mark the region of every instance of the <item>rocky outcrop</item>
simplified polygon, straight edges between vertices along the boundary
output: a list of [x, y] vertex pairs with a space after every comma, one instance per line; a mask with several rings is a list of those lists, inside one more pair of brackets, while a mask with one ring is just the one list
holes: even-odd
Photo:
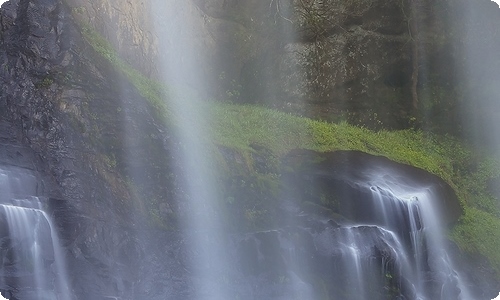
[[[470, 129], [450, 124], [462, 124], [462, 104], [479, 95], [481, 106], [466, 106], [479, 115], [492, 114], [488, 104], [492, 96], [491, 84], [500, 76], [497, 71], [498, 59], [494, 57], [497, 45], [490, 29], [496, 27], [494, 4], [486, 0], [471, 7], [466, 1], [433, 3], [428, 1], [305, 1], [283, 0], [259, 1], [211, 0], [121, 2], [108, 0], [94, 2], [66, 0], [80, 26], [89, 26], [101, 33], [118, 51], [127, 62], [152, 78], [170, 81], [174, 79], [195, 86], [216, 99], [263, 104], [294, 113], [332, 121], [343, 120], [375, 128], [403, 128], [422, 125], [426, 115], [425, 128], [457, 134]], [[473, 18], [481, 22], [455, 22]], [[488, 57], [487, 63], [475, 57]]]
[[72, 15], [81, 27], [89, 27], [99, 32], [119, 53], [122, 58], [128, 63], [148, 76], [157, 78], [159, 71], [156, 63], [158, 60], [158, 36], [154, 33], [153, 20], [150, 15], [154, 8], [149, 0], [137, 1], [130, 1], [108, 0], [98, 1], [66, 0], [65, 3], [70, 7]]
[[[498, 46], [491, 28], [496, 28], [495, 4], [485, 0], [471, 7], [466, 1], [454, 2], [353, 0], [349, 1], [302, 1], [286, 0], [252, 1], [219, 0], [157, 1], [125, 2], [107, 0], [93, 2], [66, 0], [80, 26], [90, 26], [102, 34], [130, 64], [152, 78], [169, 81], [175, 79], [196, 87], [215, 98], [239, 102], [263, 104], [294, 113], [332, 121], [343, 120], [375, 128], [403, 128], [422, 125], [425, 116], [426, 128], [459, 134], [468, 128], [448, 124], [462, 124], [462, 104], [479, 97], [481, 106], [466, 106], [479, 115], [492, 114], [488, 104], [493, 95], [491, 84], [499, 77], [495, 50]], [[463, 23], [456, 20], [472, 20]]]
[[[0, 39], [0, 79], [2, 92], [0, 96], [1, 132], [0, 149], [2, 164], [12, 165], [33, 170], [39, 174], [44, 184], [43, 196], [48, 210], [58, 228], [70, 269], [79, 270], [70, 274], [74, 295], [79, 299], [98, 299], [102, 296], [126, 293], [124, 281], [135, 281], [134, 264], [127, 263], [131, 255], [136, 256], [140, 254], [133, 231], [142, 224], [151, 222], [150, 215], [159, 210], [158, 205], [173, 191], [168, 184], [158, 184], [167, 182], [169, 156], [165, 146], [168, 137], [154, 121], [150, 107], [133, 86], [111, 67], [109, 62], [93, 51], [84, 41], [71, 13], [62, 2], [50, 0], [37, 1], [23, 0], [12, 0], [2, 6], [1, 15], [2, 33]], [[114, 272], [126, 273], [128, 277], [109, 275]], [[125, 157], [137, 157], [125, 164]], [[137, 170], [149, 170], [147, 176]], [[93, 291], [88, 291], [88, 286], [94, 286]], [[10, 291], [15, 294], [15, 288]]]
[[315, 203], [355, 221], [362, 222], [373, 219], [372, 213], [376, 211], [373, 207], [377, 203], [370, 203], [370, 195], [375, 187], [382, 181], [394, 190], [399, 186], [403, 186], [407, 191], [430, 190], [435, 197], [435, 207], [442, 218], [441, 222], [449, 225], [457, 222], [463, 211], [460, 203], [452, 188], [440, 178], [421, 169], [407, 165], [394, 162], [382, 156], [375, 156], [357, 151], [338, 151], [330, 153], [321, 153], [305, 150], [297, 150], [289, 153], [285, 159], [285, 163], [290, 166], [294, 166], [287, 185], [295, 189], [290, 195], [295, 195], [304, 201]]
[[[172, 77], [164, 71], [175, 64], [175, 78], [204, 90], [219, 98], [249, 103], [261, 103], [285, 110], [327, 119], [346, 111], [359, 111], [368, 110], [373, 113], [395, 116], [396, 122], [405, 116], [393, 114], [397, 111], [408, 111], [409, 87], [411, 72], [411, 52], [405, 12], [408, 8], [399, 1], [389, 2], [357, 1], [320, 4], [313, 1], [191, 1], [142, 1], [136, 4], [126, 2], [100, 1], [90, 4], [84, 1], [68, 0], [74, 15], [81, 25], [93, 27], [115, 46], [124, 58], [146, 74], [156, 78]], [[186, 56], [179, 66], [178, 57]], [[164, 64], [156, 64], [163, 59]]]

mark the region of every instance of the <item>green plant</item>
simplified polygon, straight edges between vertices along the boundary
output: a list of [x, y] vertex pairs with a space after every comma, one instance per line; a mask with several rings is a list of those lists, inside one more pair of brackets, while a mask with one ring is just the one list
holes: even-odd
[[451, 237], [455, 240], [461, 249], [470, 253], [478, 253], [489, 259], [497, 273], [500, 273], [500, 254], [498, 250], [500, 247], [500, 219], [487, 212], [474, 208], [467, 207], [460, 223], [455, 227], [451, 233]]
[[169, 92], [163, 85], [148, 78], [125, 62], [121, 59], [116, 51], [111, 44], [98, 33], [88, 25], [83, 25], [81, 31], [83, 36], [88, 43], [92, 46], [94, 50], [111, 63], [115, 68], [123, 73], [134, 85], [142, 96], [148, 100], [151, 104], [157, 110], [159, 115], [162, 116], [168, 115], [169, 112], [163, 100]]
[[54, 82], [54, 79], [52, 77], [48, 76], [46, 76], [40, 81], [36, 84], [34, 85], [38, 88], [47, 88], [51, 86]]
[[86, 12], [86, 8], [82, 6], [78, 7], [76, 7], [72, 8], [72, 13], [77, 14], [84, 14]]

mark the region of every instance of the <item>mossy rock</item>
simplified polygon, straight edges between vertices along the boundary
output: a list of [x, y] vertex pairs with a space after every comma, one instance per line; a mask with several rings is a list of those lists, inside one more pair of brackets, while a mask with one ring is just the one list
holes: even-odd
[[442, 219], [445, 224], [454, 224], [463, 213], [462, 207], [454, 191], [447, 183], [437, 176], [415, 167], [408, 165], [394, 162], [385, 157], [372, 155], [359, 151], [339, 151], [323, 153], [307, 150], [296, 150], [290, 152], [284, 159], [284, 164], [288, 166], [286, 175], [287, 181], [286, 186], [293, 190], [292, 194], [297, 196], [299, 201], [308, 201], [324, 207], [325, 211], [331, 210], [355, 221], [366, 219], [371, 212], [366, 208], [371, 206], [365, 199], [370, 199], [370, 186], [373, 176], [382, 176], [389, 177], [395, 183], [411, 189], [426, 189], [431, 188], [435, 196], [437, 207], [441, 213]]

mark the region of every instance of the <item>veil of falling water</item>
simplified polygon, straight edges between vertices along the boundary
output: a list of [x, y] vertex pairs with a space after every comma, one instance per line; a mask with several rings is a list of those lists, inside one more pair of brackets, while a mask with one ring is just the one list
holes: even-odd
[[206, 124], [208, 116], [204, 111], [202, 104], [196, 101], [196, 94], [206, 97], [207, 78], [204, 78], [204, 53], [194, 51], [201, 48], [194, 46], [196, 32], [191, 23], [194, 8], [182, 0], [170, 0], [166, 1], [156, 1], [154, 5], [156, 20], [161, 56], [160, 68], [164, 81], [170, 88], [165, 100], [169, 112], [176, 121], [176, 135], [180, 144], [174, 154], [179, 166], [177, 171], [180, 175], [185, 193], [183, 197], [183, 205], [179, 224], [186, 234], [187, 238], [189, 272], [193, 275], [193, 283], [195, 299], [215, 299], [219, 300], [230, 299], [225, 292], [223, 271], [228, 263], [225, 256], [223, 236], [224, 232], [219, 214], [218, 204], [219, 198], [215, 178], [211, 164], [213, 159], [209, 142], [210, 131]]
[[[444, 240], [443, 225], [440, 221], [440, 212], [436, 204], [439, 200], [438, 196], [434, 191], [434, 187], [407, 185], [383, 170], [370, 174], [371, 180], [364, 184], [370, 184], [373, 197], [376, 202], [376, 214], [381, 217], [374, 222], [380, 226], [396, 233], [402, 244], [407, 242], [407, 246], [400, 248], [410, 259], [402, 269], [406, 278], [410, 278], [416, 294], [416, 299], [454, 299], [453, 292], [459, 290], [459, 300], [469, 300], [473, 299], [461, 276], [457, 272], [455, 266], [448, 256]], [[433, 274], [439, 284], [435, 287], [430, 287], [426, 281], [427, 274]]]
[[[231, 269], [232, 259], [225, 250], [227, 231], [222, 221], [219, 195], [212, 165], [209, 120], [203, 105], [195, 99], [206, 98], [211, 87], [205, 71], [209, 63], [197, 42], [198, 28], [191, 23], [197, 10], [185, 0], [162, 0], [153, 4], [162, 59], [159, 64], [164, 81], [171, 88], [165, 100], [170, 113], [175, 118], [177, 150], [174, 154], [177, 159], [184, 189], [181, 203], [179, 227], [184, 229], [190, 264], [188, 272], [193, 275], [193, 282], [195, 299], [234, 299], [228, 294], [224, 269]], [[332, 249], [327, 236], [335, 237], [335, 243], [342, 245], [339, 255], [341, 259], [331, 271], [341, 274], [341, 283], [348, 291], [343, 299], [361, 300], [378, 299], [371, 291], [383, 286], [386, 281], [394, 276], [407, 279], [398, 281], [399, 288], [409, 290], [410, 299], [427, 300], [435, 299], [452, 300], [458, 288], [459, 300], [471, 300], [468, 290], [447, 255], [439, 216], [433, 203], [436, 196], [430, 186], [408, 186], [383, 173], [373, 173], [369, 181], [357, 183], [363, 189], [369, 190], [375, 216], [371, 222], [348, 224], [326, 230], [321, 241], [316, 239], [314, 247]], [[10, 237], [24, 237], [16, 246], [17, 252], [1, 257], [8, 262], [23, 262], [15, 271], [22, 275], [19, 280], [27, 280], [20, 285], [32, 286], [38, 291], [38, 299], [70, 299], [69, 287], [56, 232], [49, 216], [44, 212], [41, 200], [32, 193], [21, 197], [11, 190], [21, 190], [20, 186], [30, 186], [31, 178], [23, 173], [0, 170], [0, 212], [8, 224]], [[298, 273], [291, 278], [292, 289], [284, 296], [290, 298], [315, 299], [314, 291], [301, 278], [301, 265], [296, 262], [296, 250], [302, 246], [284, 238], [280, 243], [282, 255], [288, 258], [286, 268], [289, 274]], [[391, 261], [375, 261], [373, 250], [378, 244], [383, 244]], [[276, 18], [287, 18], [286, 7], [278, 7], [281, 1], [269, 1], [276, 6]], [[473, 120], [481, 127], [493, 129], [498, 125], [482, 120]], [[45, 257], [54, 256], [50, 268], [45, 261], [40, 261], [42, 251]], [[430, 287], [426, 278], [431, 273], [437, 283]], [[285, 226], [295, 226], [295, 219], [291, 218]], [[260, 93], [273, 98], [273, 90]], [[55, 279], [44, 275], [55, 272]], [[491, 140], [499, 143], [495, 134]], [[294, 38], [285, 36], [286, 41]]]

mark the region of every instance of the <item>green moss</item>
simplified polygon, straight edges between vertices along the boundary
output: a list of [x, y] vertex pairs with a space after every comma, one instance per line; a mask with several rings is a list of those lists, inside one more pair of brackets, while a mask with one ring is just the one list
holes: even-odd
[[72, 8], [72, 13], [75, 14], [82, 14], [86, 13], [86, 8], [82, 6], [78, 6], [80, 7], [76, 7]]
[[500, 219], [487, 212], [474, 208], [467, 208], [461, 222], [456, 226], [451, 234], [452, 238], [456, 241], [460, 248], [465, 251], [471, 253], [478, 253], [488, 258], [495, 270], [500, 274], [500, 254], [498, 250], [500, 247]]
[[54, 79], [52, 77], [46, 76], [48, 77], [44, 77], [42, 80], [35, 84], [35, 87], [40, 88], [47, 88], [51, 86], [54, 82]]
[[246, 105], [213, 104], [211, 108], [212, 114], [210, 124], [214, 141], [218, 144], [233, 148], [252, 151], [250, 145], [257, 143], [269, 149], [276, 155], [280, 157], [293, 149], [308, 149], [322, 152], [340, 150], [358, 150], [377, 155], [383, 155], [393, 160], [419, 167], [439, 176], [451, 184], [457, 180], [470, 156], [470, 152], [465, 149], [458, 141], [450, 137], [427, 134], [420, 131], [407, 130], [401, 131], [380, 131], [376, 132], [363, 128], [350, 125], [344, 122], [336, 124], [300, 117], [265, 108]]
[[168, 92], [163, 85], [148, 78], [138, 71], [133, 68], [123, 60], [119, 56], [110, 43], [88, 25], [83, 25], [81, 31], [83, 36], [88, 43], [92, 46], [94, 50], [111, 63], [114, 67], [125, 75], [137, 89], [142, 96], [147, 99], [157, 110], [162, 115], [168, 115], [168, 110], [163, 100]]
[[211, 123], [214, 141], [224, 146], [242, 151], [253, 151], [251, 145], [255, 142], [269, 149], [279, 158], [293, 149], [308, 149], [317, 151], [358, 150], [377, 155], [383, 155], [395, 161], [419, 167], [442, 178], [454, 188], [466, 212], [463, 218], [453, 231], [451, 237], [462, 249], [488, 257], [500, 275], [500, 252], [498, 252], [500, 239], [500, 217], [499, 201], [488, 190], [487, 182], [500, 177], [500, 161], [477, 157], [458, 140], [452, 137], [436, 135], [413, 130], [393, 131], [380, 131], [376, 132], [344, 123], [334, 124], [300, 117], [260, 107], [222, 104], [216, 104], [211, 107], [213, 113]]

